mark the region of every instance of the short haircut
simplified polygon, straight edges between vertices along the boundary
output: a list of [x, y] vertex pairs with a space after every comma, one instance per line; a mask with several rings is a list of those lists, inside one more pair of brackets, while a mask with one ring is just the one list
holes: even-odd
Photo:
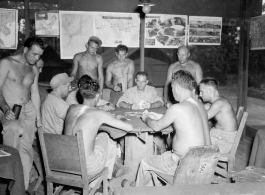
[[138, 75], [142, 76], [146, 76], [147, 80], [148, 78], [148, 73], [147, 73], [143, 71], [139, 71], [138, 73], [137, 71], [136, 77], [136, 79]]
[[125, 45], [120, 44], [116, 47], [115, 51], [116, 49], [116, 53], [119, 53], [121, 51], [125, 51], [123, 52], [128, 53], [128, 47]]
[[[100, 89], [98, 82], [94, 80], [89, 76], [87, 75], [86, 77], [85, 75], [81, 77], [78, 83], [79, 83], [79, 88], [78, 93], [85, 99], [94, 99], [97, 93], [98, 94], [99, 92], [99, 87]], [[78, 95], [77, 96], [78, 98]]]
[[189, 54], [190, 52], [190, 50], [188, 46], [182, 45], [179, 47], [178, 48], [178, 52], [180, 49], [184, 49], [188, 51]]
[[207, 78], [202, 79], [200, 83], [201, 84], [203, 84], [207, 86], [211, 86], [216, 89], [218, 89], [219, 85], [217, 80], [216, 79], [211, 77], [207, 77]]
[[180, 85], [183, 88], [187, 89], [192, 90], [197, 88], [197, 84], [194, 78], [190, 72], [184, 70], [180, 70], [176, 72], [172, 75], [172, 83], [176, 83]]
[[30, 49], [31, 49], [32, 46], [35, 45], [39, 46], [43, 51], [45, 48], [44, 43], [42, 39], [36, 36], [31, 36], [33, 37], [29, 37], [24, 43], [24, 47], [26, 47]]

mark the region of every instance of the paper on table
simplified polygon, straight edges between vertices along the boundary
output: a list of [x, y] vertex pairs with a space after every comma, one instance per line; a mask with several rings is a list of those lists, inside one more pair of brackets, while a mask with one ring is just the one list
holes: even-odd
[[0, 157], [8, 156], [12, 155], [11, 154], [2, 150], [0, 150]]

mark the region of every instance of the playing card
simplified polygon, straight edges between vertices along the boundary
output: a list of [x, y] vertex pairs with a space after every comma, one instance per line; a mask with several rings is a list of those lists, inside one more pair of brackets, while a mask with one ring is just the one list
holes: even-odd
[[139, 103], [139, 109], [144, 109], [144, 105], [145, 101], [143, 100], [142, 99]]
[[148, 114], [148, 110], [146, 110], [141, 114]]

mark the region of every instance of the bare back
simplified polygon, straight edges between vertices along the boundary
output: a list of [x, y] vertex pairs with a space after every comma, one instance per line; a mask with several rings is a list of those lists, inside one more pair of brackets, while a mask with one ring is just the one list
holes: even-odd
[[98, 65], [99, 67], [101, 60], [102, 62], [102, 58], [101, 56], [97, 54], [93, 56], [90, 55], [85, 52], [82, 52], [75, 55], [73, 61], [74, 61], [74, 65], [72, 73], [74, 71], [78, 72], [77, 73], [79, 78], [86, 74], [90, 76], [92, 79], [97, 80], [98, 80], [99, 76]]
[[64, 134], [67, 135], [75, 135], [78, 130], [82, 130], [84, 139], [85, 153], [87, 157], [91, 155], [94, 150], [95, 140], [96, 137], [99, 129], [102, 124], [104, 123], [111, 126], [128, 131], [132, 130], [132, 126], [124, 122], [113, 117], [108, 113], [102, 110], [99, 110], [94, 108], [90, 108], [84, 105], [71, 105], [68, 110], [67, 113], [65, 121], [65, 125]]
[[209, 119], [212, 118], [216, 119], [216, 123], [214, 127], [222, 130], [231, 132], [232, 131], [237, 131], [237, 121], [235, 113], [233, 108], [229, 101], [225, 98], [223, 97], [219, 97], [215, 102], [214, 101], [208, 111], [208, 115]]
[[[172, 149], [178, 153], [183, 154], [187, 151], [189, 147], [194, 146], [206, 145], [210, 144], [210, 138], [208, 126], [207, 121], [207, 113], [204, 107], [200, 103], [190, 97], [189, 99], [181, 103], [174, 105], [168, 109], [170, 113], [174, 113], [175, 118], [173, 124], [175, 130], [175, 134], [173, 138]], [[167, 118], [167, 112], [165, 116]]]
[[124, 91], [132, 87], [133, 83], [134, 66], [134, 62], [131, 60], [127, 58], [126, 58], [124, 62], [120, 62], [117, 60], [116, 60], [112, 63], [108, 65], [107, 69], [106, 78], [106, 82], [112, 82], [113, 85], [117, 85], [118, 83], [122, 83], [122, 91]]
[[35, 66], [27, 64], [23, 64], [19, 62], [21, 55], [21, 54], [13, 56], [1, 60], [0, 63], [0, 88], [2, 89], [2, 93], [6, 101], [11, 103], [22, 104], [27, 103], [31, 98], [31, 88], [38, 73], [38, 68]]

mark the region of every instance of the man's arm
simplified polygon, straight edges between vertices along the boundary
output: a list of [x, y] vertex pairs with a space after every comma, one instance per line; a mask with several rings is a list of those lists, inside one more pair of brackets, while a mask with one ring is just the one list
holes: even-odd
[[154, 120], [149, 117], [143, 122], [147, 122], [145, 123], [156, 132], [162, 130], [172, 124], [176, 118], [179, 113], [178, 105], [173, 105], [167, 110], [165, 114], [162, 118], [158, 120]]
[[200, 82], [203, 78], [203, 72], [201, 67], [198, 63], [197, 65], [196, 72], [196, 78], [195, 78], [198, 85]]
[[98, 79], [100, 88], [100, 92], [102, 96], [103, 91], [104, 83], [103, 66], [103, 59], [100, 55], [100, 57], [97, 57], [98, 67]]
[[151, 103], [150, 108], [155, 108], [162, 107], [163, 106], [163, 102], [159, 101], [153, 103]]
[[31, 87], [31, 98], [36, 114], [37, 121], [37, 125], [38, 127], [41, 126], [42, 122], [41, 122], [40, 105], [40, 97], [39, 93], [38, 84], [39, 73], [37, 67], [33, 67], [33, 70], [35, 74], [34, 82]]
[[165, 107], [167, 105], [168, 97], [168, 91], [169, 85], [172, 79], [172, 74], [173, 64], [169, 66], [167, 73], [166, 81], [164, 87], [164, 95], [163, 93], [164, 97], [164, 103]]
[[78, 69], [79, 55], [77, 54], [75, 54], [73, 60], [72, 72], [71, 72], [70, 76], [75, 78], [76, 80], [75, 76], [76, 78], [76, 74]]
[[102, 115], [103, 114], [101, 118], [102, 119], [102, 123], [104, 123], [113, 127], [124, 130], [128, 132], [133, 130], [133, 126], [130, 124], [122, 121], [113, 117], [113, 116], [106, 112], [102, 111]]
[[133, 88], [133, 77], [135, 69], [135, 66], [133, 61], [131, 60], [130, 64], [129, 65], [128, 76], [128, 80], [127, 89], [131, 88], [132, 86]]
[[220, 112], [223, 104], [221, 100], [216, 100], [207, 111], [208, 116], [208, 120], [213, 118], [214, 117]]
[[109, 64], [106, 70], [106, 79], [105, 83], [107, 87], [113, 90], [114, 89], [114, 85], [111, 83], [112, 77], [112, 64]]
[[123, 101], [121, 102], [118, 104], [117, 103], [118, 107], [122, 108], [131, 109], [132, 109], [132, 105], [134, 104], [131, 104], [127, 103]]
[[2, 90], [3, 87], [7, 78], [9, 72], [10, 62], [8, 59], [4, 59], [0, 61], [0, 107], [3, 112], [5, 115], [6, 119], [15, 119], [14, 114], [9, 106], [6, 101], [3, 95]]

